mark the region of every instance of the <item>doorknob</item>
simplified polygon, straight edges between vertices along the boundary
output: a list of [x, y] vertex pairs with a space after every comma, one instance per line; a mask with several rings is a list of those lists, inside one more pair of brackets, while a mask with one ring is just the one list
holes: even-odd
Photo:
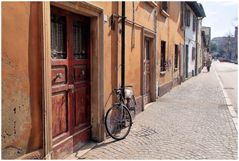
[[68, 90], [71, 90], [72, 93], [74, 93], [74, 85], [73, 84], [69, 84], [68, 86]]
[[56, 76], [56, 80], [58, 78], [62, 78], [63, 76], [63, 74], [61, 73], [57, 73]]

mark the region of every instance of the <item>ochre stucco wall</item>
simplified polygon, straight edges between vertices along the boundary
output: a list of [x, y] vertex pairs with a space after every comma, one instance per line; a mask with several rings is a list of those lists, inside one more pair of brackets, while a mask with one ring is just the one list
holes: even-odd
[[132, 85], [134, 89], [134, 95], [137, 96], [135, 97], [140, 96], [141, 82], [141, 44], [142, 38], [141, 33], [141, 29], [136, 27], [135, 30], [135, 46], [133, 49], [131, 46], [131, 40], [132, 26], [130, 25], [126, 25], [126, 35], [125, 53], [125, 71], [126, 71], [125, 75], [125, 79], [126, 85]]
[[118, 86], [118, 74], [120, 74], [120, 71], [118, 67], [118, 46], [119, 48], [118, 44], [118, 26], [116, 22], [115, 29], [116, 30], [111, 30], [110, 21], [110, 17], [113, 13], [118, 14], [118, 2], [92, 2], [92, 4], [93, 4], [100, 7], [104, 9], [104, 15], [107, 16], [107, 21], [104, 22], [104, 98], [105, 112], [112, 104], [112, 98], [110, 94], [111, 94], [113, 88], [117, 88]]
[[[152, 30], [154, 25], [153, 8], [148, 4], [144, 2], [134, 2], [135, 23], [139, 24], [135, 28], [135, 46], [133, 49], [131, 45], [132, 39], [132, 26], [131, 22], [133, 21], [133, 2], [126, 2], [126, 16], [130, 23], [126, 21], [125, 34], [125, 85], [133, 85], [134, 93], [136, 97], [141, 95], [141, 68], [142, 32], [142, 27]], [[110, 21], [110, 17], [113, 13], [121, 15], [121, 2], [94, 2], [92, 3], [104, 9], [104, 15], [107, 16], [107, 22], [104, 22], [104, 84], [104, 100], [107, 110], [112, 103], [112, 100], [109, 96], [113, 88], [119, 87], [121, 83], [121, 47], [121, 25], [120, 18], [116, 18], [117, 22], [115, 26], [115, 30], [111, 30]]]
[[[157, 69], [157, 79], [159, 82], [160, 87], [168, 83], [172, 80], [171, 67], [172, 63], [166, 70], [166, 72], [164, 75], [160, 75], [161, 56], [161, 41], [165, 41], [166, 43], [166, 61], [173, 63], [172, 62], [172, 53], [169, 53], [169, 18], [171, 17], [165, 17], [159, 12], [157, 18], [157, 40], [158, 44], [157, 53], [158, 60]], [[161, 6], [161, 3], [158, 3], [159, 7], [159, 11]], [[170, 6], [169, 8], [170, 11]], [[170, 5], [170, 1], [169, 4]]]
[[[169, 25], [169, 53], [172, 53], [172, 65], [173, 79], [175, 79], [179, 78], [179, 64], [180, 56], [178, 56], [178, 69], [175, 70], [174, 64], [175, 52], [175, 45], [178, 45], [179, 50], [180, 49], [180, 45], [183, 45], [184, 43], [184, 33], [181, 27], [181, 2], [173, 2], [175, 3], [170, 3], [170, 8], [173, 8], [169, 11], [170, 16]], [[183, 51], [180, 51], [180, 54], [183, 54]]]
[[13, 2], [3, 2], [2, 5], [2, 158], [7, 159], [14, 159], [24, 154], [42, 148], [42, 133], [41, 94], [41, 79], [40, 75], [41, 69], [41, 62], [39, 46], [40, 39], [39, 30], [39, 18], [38, 3], [20, 2], [19, 3]]
[[[184, 33], [181, 28], [180, 23], [181, 7], [180, 2], [168, 2], [168, 12], [169, 16], [167, 17], [163, 16], [160, 12], [160, 10], [159, 11], [157, 25], [157, 30], [158, 36], [157, 43], [158, 41], [157, 55], [158, 59], [157, 68], [157, 81], [159, 81], [160, 88], [167, 84], [173, 81], [173, 78], [177, 78], [179, 75], [179, 69], [175, 71], [174, 70], [174, 62], [175, 44], [180, 45], [184, 44]], [[160, 72], [161, 52], [161, 41], [166, 41], [166, 60], [169, 64], [169, 66], [166, 70], [165, 74], [160, 76]], [[160, 8], [161, 3], [158, 3], [159, 7]], [[182, 53], [184, 51], [181, 51], [181, 55]]]

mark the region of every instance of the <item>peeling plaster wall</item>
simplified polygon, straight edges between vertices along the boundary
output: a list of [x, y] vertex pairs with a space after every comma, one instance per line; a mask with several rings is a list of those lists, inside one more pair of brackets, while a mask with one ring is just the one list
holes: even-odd
[[39, 48], [40, 37], [38, 36], [39, 31], [37, 3], [23, 2], [18, 3], [14, 2], [3, 2], [2, 5], [2, 159], [14, 159], [32, 151], [42, 148], [42, 125], [41, 102], [41, 63]]
[[[173, 80], [174, 82], [178, 81], [179, 81], [179, 72], [180, 58], [180, 54], [183, 54], [183, 50], [180, 49], [180, 46], [184, 44], [184, 33], [181, 27], [181, 2], [173, 2], [175, 3], [170, 3], [170, 7], [172, 8], [170, 11], [169, 16], [170, 14], [169, 27], [170, 32], [169, 37], [169, 52], [172, 53], [172, 64]], [[178, 45], [180, 52], [178, 56], [178, 69], [175, 69], [175, 45]], [[175, 83], [177, 84], [179, 82]]]

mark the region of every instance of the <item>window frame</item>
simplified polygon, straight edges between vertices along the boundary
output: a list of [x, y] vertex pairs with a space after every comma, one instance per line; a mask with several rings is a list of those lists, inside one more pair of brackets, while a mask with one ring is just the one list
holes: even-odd
[[196, 16], [193, 15], [193, 30], [195, 33], [196, 29]]
[[163, 1], [165, 2], [160, 2], [160, 12], [165, 18], [169, 17], [169, 13], [168, 15], [169, 9], [169, 2]]
[[165, 2], [161, 2], [161, 9], [164, 10], [167, 14], [168, 12], [168, 2], [164, 1]]

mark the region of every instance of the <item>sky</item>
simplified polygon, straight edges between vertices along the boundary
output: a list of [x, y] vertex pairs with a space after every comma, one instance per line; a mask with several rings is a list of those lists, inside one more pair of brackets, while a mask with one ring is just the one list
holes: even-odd
[[217, 37], [226, 36], [230, 33], [234, 35], [234, 32], [235, 26], [238, 26], [238, 9], [239, 1], [237, 0], [216, 0], [198, 0], [197, 2], [201, 3], [203, 6], [206, 16], [203, 20], [202, 23], [203, 26], [206, 26], [211, 27], [211, 38]]

